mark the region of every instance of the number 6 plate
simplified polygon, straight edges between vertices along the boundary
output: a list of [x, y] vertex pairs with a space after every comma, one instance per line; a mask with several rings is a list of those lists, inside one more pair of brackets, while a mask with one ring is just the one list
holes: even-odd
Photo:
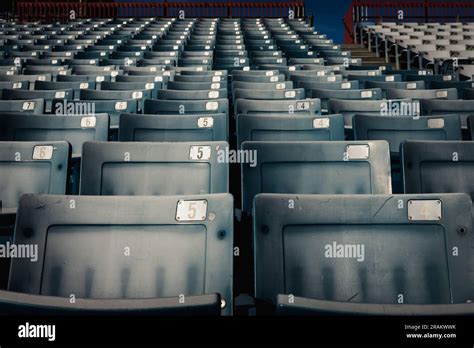
[[207, 212], [207, 200], [202, 200], [188, 201], [180, 200], [177, 205], [176, 216], [176, 221], [202, 221], [206, 220]]

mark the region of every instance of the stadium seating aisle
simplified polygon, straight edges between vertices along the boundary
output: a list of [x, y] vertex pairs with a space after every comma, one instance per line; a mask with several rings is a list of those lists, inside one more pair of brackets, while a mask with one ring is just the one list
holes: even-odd
[[[319, 32], [300, 18], [144, 18], [78, 19], [63, 23], [1, 23], [0, 78], [0, 243], [36, 247], [39, 262], [13, 257], [10, 275], [0, 266], [0, 307], [2, 313], [215, 315], [282, 314], [401, 314], [473, 314], [469, 267], [472, 263], [472, 183], [471, 148], [473, 84], [453, 70], [445, 70], [414, 49], [407, 54], [409, 64], [370, 66]], [[375, 34], [385, 39], [386, 25], [361, 27], [372, 47]], [[391, 34], [378, 47], [379, 51], [392, 45]], [[70, 296], [79, 299], [71, 305]]]

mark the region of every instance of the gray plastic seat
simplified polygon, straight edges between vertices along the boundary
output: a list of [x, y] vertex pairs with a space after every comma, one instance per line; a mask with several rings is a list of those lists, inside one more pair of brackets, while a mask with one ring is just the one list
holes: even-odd
[[463, 128], [467, 128], [467, 116], [474, 114], [474, 100], [440, 100], [433, 99], [429, 100], [421, 100], [422, 109], [425, 115], [435, 115], [452, 113], [453, 114], [459, 114], [461, 118], [461, 123]]
[[146, 91], [142, 97], [143, 98], [148, 98], [155, 97], [157, 92], [161, 86], [161, 82], [136, 82], [128, 81], [126, 82], [102, 82], [100, 86], [101, 91]]
[[324, 141], [311, 142], [305, 141], [295, 142], [259, 141], [243, 142], [241, 148], [249, 154], [253, 153], [257, 156], [255, 165], [247, 164], [242, 165], [242, 204], [244, 212], [251, 213], [253, 198], [259, 193], [329, 194], [372, 194], [391, 193], [389, 147], [388, 143], [384, 141], [360, 141], [356, 142]]
[[[283, 293], [325, 301], [367, 304], [461, 304], [471, 300], [474, 286], [468, 279], [470, 270], [465, 265], [472, 263], [472, 242], [471, 199], [465, 194], [395, 195], [319, 195], [261, 194], [254, 199], [254, 228], [256, 297], [274, 304], [278, 295]], [[457, 253], [451, 251], [455, 245]]]
[[209, 114], [224, 113], [228, 116], [229, 112], [228, 103], [228, 98], [224, 99], [202, 100], [159, 100], [149, 99], [144, 101], [144, 114], [174, 114], [178, 115], [197, 114]]
[[[458, 92], [458, 95], [459, 99], [463, 99], [464, 97], [464, 92], [465, 90], [474, 88], [474, 83], [471, 81], [434, 81], [430, 82], [430, 87], [434, 89], [441, 89], [456, 88]], [[466, 99], [474, 99], [472, 98], [465, 98]]]
[[290, 114], [313, 115], [317, 115], [321, 114], [321, 104], [319, 99], [286, 100], [261, 100], [239, 99], [235, 101], [235, 106], [236, 114], [261, 115], [270, 114], [268, 113], [286, 115]]
[[328, 100], [331, 99], [359, 100], [378, 100], [382, 99], [382, 90], [378, 88], [373, 89], [340, 89], [335, 90], [331, 89], [312, 89], [310, 94], [312, 98], [318, 98], [321, 100], [322, 108], [326, 110], [328, 109]]
[[453, 88], [447, 89], [440, 89], [416, 90], [398, 89], [388, 88], [386, 91], [386, 95], [387, 99], [398, 99], [409, 98], [417, 100], [422, 99], [434, 99], [457, 100], [458, 98], [457, 89]]
[[70, 158], [70, 145], [64, 141], [34, 142], [0, 141], [0, 198], [3, 209], [7, 208], [16, 209], [22, 194], [27, 193], [40, 193], [65, 194], [67, 181], [68, 165]]
[[63, 100], [55, 100], [52, 104], [52, 112], [57, 115], [64, 115], [73, 114], [85, 116], [97, 113], [105, 113], [109, 115], [110, 119], [110, 128], [115, 129], [118, 127], [119, 121], [119, 117], [121, 113], [136, 113], [138, 109], [137, 99], [126, 99], [124, 100], [90, 100], [70, 101], [66, 102]]
[[237, 145], [239, 149], [244, 141], [340, 141], [344, 140], [344, 125], [342, 115], [337, 115], [315, 116], [317, 117], [291, 115], [271, 116], [263, 116], [243, 115], [237, 116]]
[[[63, 297], [64, 306], [77, 306], [64, 299], [74, 293], [76, 299], [115, 300], [124, 307], [127, 299], [133, 309], [141, 299], [155, 299], [165, 297], [174, 297], [174, 301], [192, 296], [216, 293], [222, 295], [222, 314], [231, 315], [233, 306], [232, 302], [233, 198], [228, 194], [210, 195], [146, 197], [116, 197], [37, 195], [26, 195], [21, 198], [14, 243], [38, 245], [38, 262], [17, 258], [12, 261], [9, 291], [48, 296]], [[212, 213], [212, 221], [208, 216]]]
[[339, 113], [344, 115], [345, 127], [351, 129], [352, 127], [352, 119], [355, 114], [370, 114], [384, 116], [419, 116], [421, 109], [420, 103], [417, 101], [413, 101], [410, 99], [388, 100], [353, 100], [329, 99], [328, 104], [328, 111], [330, 114], [335, 113]]
[[226, 89], [227, 87], [227, 83], [215, 82], [183, 82], [169, 81], [168, 84], [168, 89], [173, 90], [213, 90]]
[[[36, 81], [34, 86], [35, 90], [73, 90], [73, 99], [79, 99], [80, 95], [80, 91], [84, 89], [90, 89], [94, 90], [96, 87], [96, 82], [91, 81], [85, 82], [78, 81], [76, 82], [72, 81], [68, 82], [64, 81], [57, 82], [41, 81]], [[53, 98], [56, 99], [58, 98]]]
[[315, 82], [303, 81], [299, 83], [299, 87], [305, 89], [307, 93], [310, 93], [310, 90], [315, 89], [322, 89], [339, 90], [360, 89], [360, 85], [359, 81], [348, 81], [340, 83], [341, 82]]
[[474, 142], [470, 141], [407, 141], [402, 144], [401, 149], [403, 172], [403, 177], [404, 189], [406, 193], [451, 193], [462, 192], [467, 194], [474, 200], [474, 172], [472, 169], [474, 165]]
[[192, 100], [219, 99], [228, 98], [227, 89], [203, 90], [180, 90], [164, 89], [158, 91], [157, 95], [157, 99], [166, 100]]
[[228, 192], [228, 164], [224, 157], [229, 145], [225, 142], [194, 142], [190, 143], [180, 142], [162, 143], [152, 142], [86, 142], [83, 146], [83, 156], [81, 172], [81, 183], [80, 192], [84, 195], [157, 195], [221, 193]]
[[280, 100], [291, 99], [298, 100], [305, 99], [305, 90], [301, 88], [302, 89], [274, 90], [264, 90], [242, 89], [238, 88], [233, 90], [235, 100], [240, 99], [266, 100]]
[[0, 112], [25, 112], [35, 114], [40, 114], [44, 113], [45, 103], [44, 99], [31, 99], [29, 100], [0, 100]]
[[67, 100], [65, 101], [73, 100], [73, 89], [53, 90], [34, 90], [8, 89], [4, 89], [2, 92], [2, 100], [20, 100], [39, 99], [43, 99], [45, 102], [45, 107], [44, 111], [47, 113], [51, 112], [52, 108], [52, 104], [53, 100], [58, 99]]
[[109, 122], [109, 118], [107, 114], [96, 114], [92, 116], [79, 116], [69, 115], [65, 116], [47, 115], [22, 114], [0, 114], [0, 141], [66, 141], [72, 145], [72, 158], [80, 158], [82, 153], [82, 146], [85, 141], [106, 141], [108, 136]]
[[228, 135], [227, 116], [223, 113], [208, 115], [186, 115], [181, 117], [176, 115], [152, 115], [130, 114], [123, 114], [120, 116], [119, 137], [119, 141], [172, 142], [211, 141], [228, 141]]
[[356, 114], [353, 118], [353, 131], [355, 140], [386, 140], [389, 144], [392, 159], [398, 159], [400, 152], [400, 144], [406, 140], [462, 140], [460, 119], [459, 116], [453, 115], [426, 116], [415, 118], [403, 116], [380, 116]]

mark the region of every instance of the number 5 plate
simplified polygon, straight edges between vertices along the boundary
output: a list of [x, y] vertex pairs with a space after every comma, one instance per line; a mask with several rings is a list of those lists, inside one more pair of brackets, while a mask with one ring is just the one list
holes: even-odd
[[202, 221], [206, 220], [207, 212], [207, 200], [198, 200], [188, 201], [180, 200], [177, 205], [176, 218], [177, 221]]
[[190, 148], [190, 152], [189, 156], [191, 160], [209, 160], [211, 156], [211, 146], [199, 146], [195, 145], [197, 146], [191, 146]]

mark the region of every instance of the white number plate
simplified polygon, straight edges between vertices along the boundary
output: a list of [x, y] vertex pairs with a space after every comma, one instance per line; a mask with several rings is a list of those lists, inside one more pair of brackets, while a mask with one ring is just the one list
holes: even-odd
[[191, 160], [209, 160], [211, 156], [211, 146], [200, 146], [195, 145], [197, 146], [191, 146], [189, 156]]
[[53, 146], [35, 146], [33, 150], [33, 159], [36, 160], [48, 160], [52, 158], [53, 150]]
[[202, 200], [188, 201], [180, 200], [177, 205], [176, 216], [176, 221], [202, 221], [206, 220], [207, 212], [207, 200]]

